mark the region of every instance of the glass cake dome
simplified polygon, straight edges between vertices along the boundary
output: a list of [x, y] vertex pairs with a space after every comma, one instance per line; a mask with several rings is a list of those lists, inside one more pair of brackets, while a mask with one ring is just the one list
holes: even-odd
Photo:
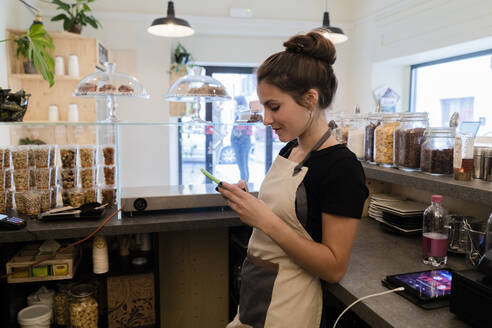
[[204, 71], [202, 67], [198, 67], [191, 68], [191, 74], [185, 76], [180, 78], [173, 83], [168, 92], [164, 97], [167, 101], [182, 102], [193, 102], [197, 101], [197, 97], [201, 101], [209, 102], [222, 101], [226, 101], [231, 99], [222, 83], [210, 76], [202, 75]]
[[115, 72], [116, 64], [104, 62], [105, 70], [106, 71], [96, 72], [85, 77], [81, 80], [74, 91], [73, 95], [79, 97], [87, 97], [91, 98], [98, 97], [116, 96], [145, 98], [145, 99], [149, 98], [149, 94], [144, 88], [142, 84], [134, 77], [125, 73]]
[[227, 101], [231, 99], [226, 90], [225, 86], [218, 80], [210, 76], [204, 75], [204, 71], [203, 67], [196, 66], [191, 69], [188, 75], [180, 78], [173, 83], [168, 92], [164, 97], [164, 99], [174, 102], [186, 102], [193, 103], [193, 110], [192, 121], [204, 121], [200, 118], [199, 111], [200, 113], [201, 102], [212, 102]]
[[106, 104], [108, 116], [104, 121], [109, 122], [117, 122], [119, 121], [116, 115], [117, 108], [118, 106], [116, 100], [117, 97], [128, 97], [148, 99], [149, 95], [141, 83], [134, 77], [125, 73], [115, 72], [116, 64], [104, 62], [105, 70], [106, 71], [96, 72], [85, 77], [79, 82], [73, 93], [73, 96], [89, 98], [102, 98], [106, 100]]

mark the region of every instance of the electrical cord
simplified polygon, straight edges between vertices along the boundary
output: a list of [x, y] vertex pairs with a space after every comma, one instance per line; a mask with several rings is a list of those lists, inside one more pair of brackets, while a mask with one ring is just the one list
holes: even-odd
[[[59, 249], [51, 255], [48, 257], [33, 263], [25, 268], [25, 270], [21, 271], [16, 271], [15, 273], [24, 272], [29, 270], [33, 267], [38, 265], [48, 260], [50, 260], [54, 258], [60, 253], [64, 251], [82, 243], [89, 239], [102, 229], [109, 221], [112, 218], [123, 209], [119, 209], [105, 219], [97, 228], [88, 235], [85, 237], [77, 241], [72, 243], [65, 247]], [[13, 274], [14, 274], [14, 272], [9, 272], [11, 273], [7, 273], [4, 275], [0, 276], [0, 280], [2, 280]]]
[[338, 322], [345, 312], [346, 312], [353, 306], [359, 302], [372, 297], [380, 296], [391, 293], [400, 291], [404, 291], [405, 288], [403, 287], [399, 287], [394, 289], [383, 292], [378, 293], [369, 295], [363, 297], [358, 299], [351, 304], [347, 307], [344, 310], [338, 317], [335, 322], [333, 326], [333, 328], [336, 328]]

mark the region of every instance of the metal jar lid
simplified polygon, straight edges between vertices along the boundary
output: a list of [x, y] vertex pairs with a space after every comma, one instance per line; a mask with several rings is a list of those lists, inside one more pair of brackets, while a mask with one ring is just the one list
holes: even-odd
[[475, 146], [474, 149], [474, 153], [473, 151], [474, 156], [481, 156], [484, 151], [487, 150], [487, 147], [481, 147]]

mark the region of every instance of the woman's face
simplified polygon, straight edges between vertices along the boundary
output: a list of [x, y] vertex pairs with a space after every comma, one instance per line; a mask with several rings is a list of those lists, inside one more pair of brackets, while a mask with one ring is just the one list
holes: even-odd
[[300, 136], [305, 130], [310, 117], [310, 110], [296, 103], [294, 99], [288, 94], [282, 91], [278, 88], [263, 81], [258, 84], [257, 93], [260, 101], [264, 106], [264, 125], [270, 125], [282, 142], [287, 142]]

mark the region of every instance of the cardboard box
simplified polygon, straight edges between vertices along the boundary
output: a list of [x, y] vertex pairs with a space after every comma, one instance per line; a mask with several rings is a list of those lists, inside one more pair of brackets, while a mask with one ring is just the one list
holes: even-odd
[[[55, 258], [49, 259], [52, 255], [48, 254], [40, 255], [38, 249], [41, 244], [28, 244], [17, 253], [10, 261], [6, 263], [6, 271], [8, 275], [7, 279], [8, 283], [19, 283], [52, 280], [72, 279], [75, 273], [79, 258], [79, 252], [77, 248], [72, 248], [65, 251], [63, 253], [57, 254]], [[44, 258], [48, 259], [34, 267], [30, 267], [33, 263], [37, 262]]]

